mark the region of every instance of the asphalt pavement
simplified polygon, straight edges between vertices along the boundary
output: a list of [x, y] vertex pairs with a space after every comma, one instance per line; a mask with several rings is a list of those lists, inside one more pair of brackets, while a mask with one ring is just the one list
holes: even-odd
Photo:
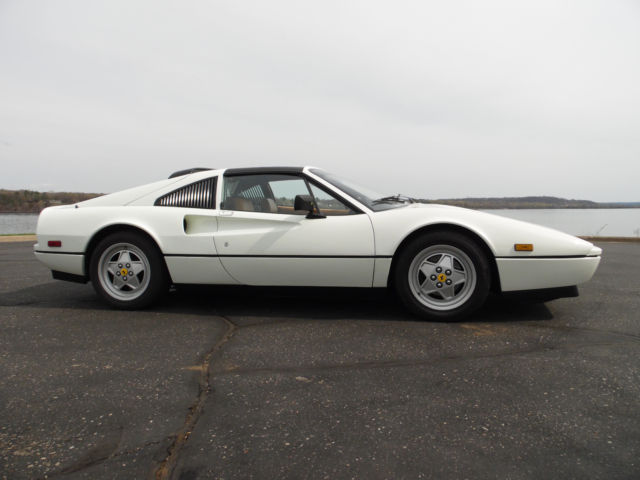
[[573, 478], [640, 479], [640, 243], [605, 243], [603, 261], [593, 280], [580, 287], [580, 297], [535, 304], [492, 298], [484, 309], [463, 323], [430, 323], [411, 318], [385, 290], [331, 289], [180, 288], [168, 294], [160, 305], [142, 312], [112, 311], [100, 302], [91, 286], [56, 281], [33, 257], [31, 243], [0, 243], [0, 479], [46, 478], [305, 479], [379, 479]]

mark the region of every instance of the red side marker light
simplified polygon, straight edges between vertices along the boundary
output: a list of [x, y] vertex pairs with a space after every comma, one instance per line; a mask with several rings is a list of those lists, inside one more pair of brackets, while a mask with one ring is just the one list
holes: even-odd
[[62, 242], [59, 240], [51, 240], [49, 241], [48, 242], [48, 247], [60, 247], [62, 246]]

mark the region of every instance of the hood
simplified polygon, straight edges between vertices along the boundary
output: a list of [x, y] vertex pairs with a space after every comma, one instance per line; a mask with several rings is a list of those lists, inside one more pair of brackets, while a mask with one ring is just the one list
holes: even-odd
[[[601, 250], [589, 242], [568, 234], [546, 227], [489, 213], [458, 207], [436, 204], [426, 204], [414, 203], [401, 208], [376, 213], [380, 216], [388, 215], [413, 225], [412, 231], [428, 225], [443, 224], [455, 225], [472, 231], [482, 238], [496, 256], [511, 257], [572, 256], [600, 255]], [[516, 252], [514, 245], [518, 244], [533, 244], [534, 252]]]

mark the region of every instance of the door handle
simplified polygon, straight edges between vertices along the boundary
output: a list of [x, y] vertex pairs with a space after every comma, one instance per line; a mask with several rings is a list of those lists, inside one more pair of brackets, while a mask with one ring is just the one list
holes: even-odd
[[219, 215], [221, 216], [230, 217], [228, 216], [233, 216], [234, 212], [232, 211], [225, 210], [221, 210]]

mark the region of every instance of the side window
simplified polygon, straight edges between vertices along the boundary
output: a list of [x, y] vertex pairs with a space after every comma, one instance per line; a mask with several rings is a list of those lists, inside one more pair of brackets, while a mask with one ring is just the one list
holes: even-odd
[[266, 174], [264, 175], [247, 175], [224, 177], [225, 183], [222, 208], [229, 210], [287, 214], [297, 213], [302, 214], [307, 212], [294, 212], [294, 201], [296, 195], [310, 195], [305, 181], [300, 177], [293, 175]]
[[355, 212], [339, 200], [334, 197], [320, 188], [313, 184], [309, 184], [314, 197], [321, 214], [328, 216], [334, 216], [355, 214]]
[[267, 198], [263, 187], [262, 176], [246, 175], [248, 176], [228, 177], [224, 178], [225, 185], [222, 206], [222, 208], [229, 210], [246, 211], [261, 211], [262, 202]]
[[294, 210], [295, 199], [297, 195], [305, 195], [314, 197], [321, 214], [329, 216], [334, 215], [347, 215], [356, 213], [343, 203], [321, 188], [309, 183], [305, 178], [299, 176], [286, 174], [267, 174], [263, 175], [244, 175], [224, 177], [224, 188], [222, 208], [228, 210], [260, 212], [264, 213], [293, 214], [307, 215], [307, 211], [298, 211]]
[[277, 213], [307, 213], [294, 211], [294, 204], [296, 195], [310, 195], [305, 181], [299, 177], [291, 177], [287, 179], [276, 179], [268, 183], [274, 196], [274, 200], [277, 208]]
[[212, 177], [188, 185], [175, 190], [156, 199], [154, 206], [165, 206], [189, 208], [215, 209], [217, 177]]

